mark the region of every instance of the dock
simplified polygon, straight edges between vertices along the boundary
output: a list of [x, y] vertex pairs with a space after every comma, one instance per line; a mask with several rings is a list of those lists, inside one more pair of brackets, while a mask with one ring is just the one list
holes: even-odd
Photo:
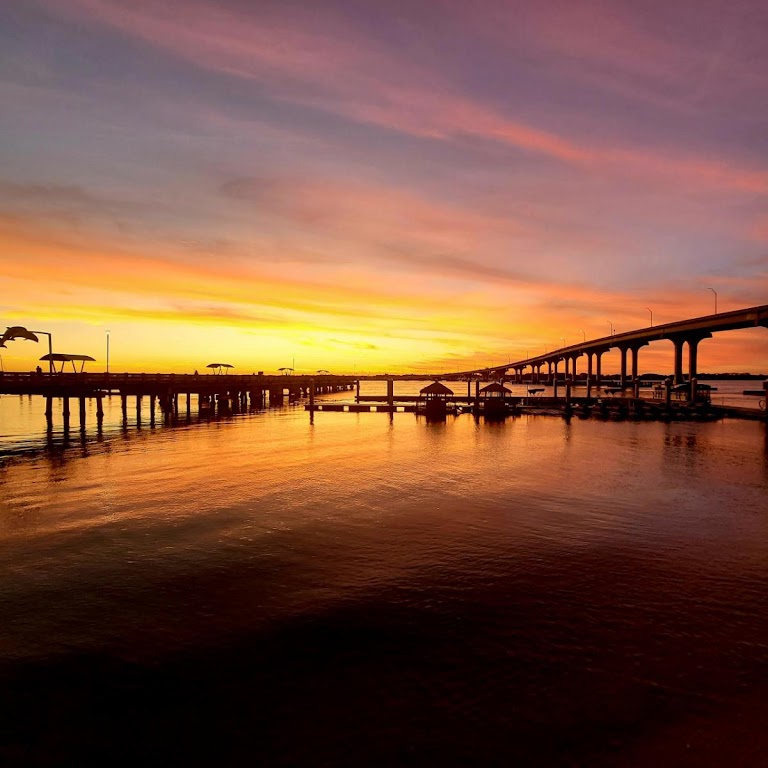
[[145, 414], [154, 425], [157, 408], [165, 419], [177, 416], [183, 404], [188, 417], [191, 412], [192, 397], [196, 394], [199, 412], [226, 414], [275, 403], [307, 397], [313, 402], [315, 395], [352, 390], [357, 386], [357, 378], [349, 376], [325, 375], [203, 374], [93, 373], [4, 373], [0, 373], [0, 395], [42, 396], [46, 399], [45, 415], [48, 427], [52, 427], [54, 401], [60, 403], [65, 432], [70, 426], [72, 403], [78, 405], [80, 430], [86, 427], [87, 400], [95, 398], [97, 428], [101, 428], [104, 416], [103, 397], [115, 395], [121, 398], [123, 424], [127, 423], [129, 398], [136, 414], [136, 423], [140, 425]]

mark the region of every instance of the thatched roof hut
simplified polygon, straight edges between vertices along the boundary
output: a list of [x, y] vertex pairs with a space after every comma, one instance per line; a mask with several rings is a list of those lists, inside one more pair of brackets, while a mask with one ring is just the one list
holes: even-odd
[[438, 381], [436, 381], [420, 390], [420, 395], [424, 395], [426, 399], [439, 398], [443, 398], [451, 396], [454, 394], [452, 390]]
[[484, 397], [501, 398], [506, 398], [507, 395], [511, 395], [512, 391], [508, 388], [497, 382], [493, 382], [480, 390], [480, 395]]

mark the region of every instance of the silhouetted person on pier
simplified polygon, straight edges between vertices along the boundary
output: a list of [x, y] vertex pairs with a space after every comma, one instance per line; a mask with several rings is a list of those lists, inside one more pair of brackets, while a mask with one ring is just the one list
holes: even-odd
[[35, 372], [38, 376], [42, 375], [42, 368], [38, 365], [36, 368]]

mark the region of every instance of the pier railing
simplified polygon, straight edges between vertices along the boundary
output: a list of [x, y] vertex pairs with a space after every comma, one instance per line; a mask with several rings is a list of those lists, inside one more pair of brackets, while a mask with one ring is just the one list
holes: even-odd
[[213, 374], [137, 373], [94, 373], [82, 372], [40, 373], [0, 372], [0, 394], [39, 394], [67, 390], [75, 393], [83, 391], [117, 391], [121, 390], [150, 392], [157, 389], [175, 392], [186, 392], [264, 389], [307, 387], [313, 379], [317, 386], [340, 384], [349, 384], [355, 381], [354, 377], [328, 374], [318, 375]]

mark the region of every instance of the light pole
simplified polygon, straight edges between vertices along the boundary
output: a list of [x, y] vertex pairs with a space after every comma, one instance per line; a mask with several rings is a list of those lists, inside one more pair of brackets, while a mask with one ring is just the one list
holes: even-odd
[[610, 328], [610, 335], [613, 336], [614, 334], [614, 327], [611, 321], [605, 321], [609, 324]]
[[646, 307], [646, 310], [649, 311], [650, 315], [650, 327], [653, 327], [653, 313], [651, 309]]
[[585, 331], [582, 329], [580, 329], [580, 331], [582, 335], [583, 339], [583, 343], [586, 343]]
[[109, 374], [109, 364], [110, 342], [110, 331], [108, 328], [106, 331], [106, 373]]
[[717, 305], [717, 292], [711, 287], [707, 289], [713, 292], [714, 296], [714, 314], [718, 314]]
[[20, 338], [38, 342], [36, 335], [40, 334], [48, 336], [49, 356], [49, 370], [52, 375], [54, 372], [54, 364], [52, 358], [52, 337], [51, 333], [42, 331], [32, 331], [20, 326], [8, 327], [2, 337], [3, 342]]
[[565, 346], [565, 339], [562, 337], [560, 337], [560, 339], [562, 343], [562, 348], [566, 347]]
[[[48, 337], [49, 354], [49, 358], [52, 356], [52, 336], [50, 333], [41, 331], [33, 331], [33, 333], [47, 335]], [[53, 360], [49, 359], [49, 371], [52, 375], [55, 369]]]

